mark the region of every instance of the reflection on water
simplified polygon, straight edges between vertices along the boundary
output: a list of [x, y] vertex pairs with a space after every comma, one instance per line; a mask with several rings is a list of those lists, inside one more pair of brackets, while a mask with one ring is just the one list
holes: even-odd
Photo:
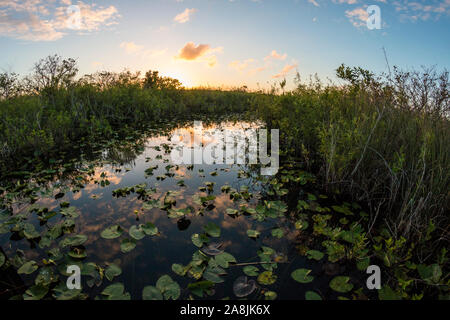
[[[185, 289], [192, 279], [175, 275], [171, 270], [172, 264], [177, 263], [185, 265], [191, 261], [193, 253], [199, 249], [190, 241], [193, 233], [202, 233], [205, 225], [212, 221], [221, 227], [221, 249], [233, 255], [239, 263], [260, 261], [256, 254], [262, 245], [270, 247], [289, 257], [289, 264], [279, 264], [276, 273], [279, 279], [270, 288], [282, 299], [294, 299], [303, 298], [305, 292], [314, 288], [307, 284], [300, 288], [288, 278], [293, 269], [306, 267], [321, 270], [319, 263], [309, 261], [297, 254], [295, 248], [298, 234], [290, 221], [283, 219], [271, 219], [261, 223], [245, 215], [233, 217], [225, 213], [227, 208], [238, 208], [238, 203], [233, 202], [229, 194], [221, 191], [221, 186], [227, 185], [237, 190], [246, 185], [253, 196], [249, 203], [254, 206], [260, 197], [261, 185], [253, 175], [244, 175], [239, 171], [249, 169], [239, 165], [197, 165], [193, 167], [172, 165], [168, 148], [163, 146], [171, 146], [170, 131], [146, 139], [140, 143], [119, 148], [109, 147], [102, 152], [96, 165], [83, 169], [85, 174], [78, 174], [53, 181], [40, 191], [41, 195], [33, 206], [58, 211], [61, 203], [68, 202], [81, 213], [75, 220], [75, 233], [87, 235], [88, 239], [85, 243], [87, 257], [83, 262], [94, 262], [103, 266], [112, 263], [119, 265], [124, 272], [114, 281], [122, 282], [133, 299], [140, 299], [143, 287], [154, 284], [161, 275], [170, 274], [180, 285], [183, 291], [180, 298], [189, 298], [189, 291]], [[169, 191], [176, 200], [176, 209], [192, 207], [197, 209], [182, 219], [170, 219], [166, 211], [156, 208], [148, 210], [142, 208], [143, 202], [135, 192], [123, 197], [114, 197], [112, 191], [145, 183], [147, 189], [155, 188], [151, 198], [161, 201]], [[134, 225], [143, 224], [152, 222], [159, 229], [160, 235], [153, 237], [146, 237], [138, 241], [135, 250], [125, 254], [120, 251], [120, 239], [107, 240], [100, 237], [101, 231], [110, 226], [118, 224], [127, 231]], [[12, 241], [5, 235], [0, 235], [0, 243], [7, 256], [13, 256], [17, 249], [22, 249], [28, 259], [41, 260], [49, 248], [31, 250], [28, 240]], [[234, 298], [232, 284], [236, 278], [243, 275], [242, 267], [227, 268], [226, 282], [215, 285], [215, 300], [227, 297]], [[193, 197], [197, 194], [203, 196], [210, 194], [215, 195], [214, 205], [200, 213]], [[259, 124], [241, 123], [221, 123], [220, 129], [245, 129]], [[273, 227], [282, 227], [286, 235], [280, 239], [270, 235]], [[13, 206], [16, 214], [27, 212], [30, 205], [18, 203]], [[261, 234], [257, 240], [250, 239], [247, 234], [248, 229], [258, 230]], [[208, 181], [215, 183], [212, 192], [200, 190]], [[95, 297], [106, 285], [91, 288], [90, 296]], [[49, 221], [50, 226], [57, 222], [56, 217]], [[217, 125], [209, 125], [204, 129], [215, 129]], [[64, 195], [56, 201], [55, 197], [57, 193]], [[32, 282], [34, 278], [30, 276], [26, 281]], [[151, 175], [147, 168], [154, 168]], [[192, 128], [186, 127], [186, 131], [191, 132]], [[34, 223], [37, 227], [39, 222], [35, 219]], [[325, 276], [323, 283], [327, 286]]]

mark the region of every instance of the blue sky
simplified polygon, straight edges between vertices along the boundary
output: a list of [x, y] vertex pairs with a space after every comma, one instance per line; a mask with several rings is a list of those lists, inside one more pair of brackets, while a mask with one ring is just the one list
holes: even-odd
[[[405, 0], [233, 0], [102, 0], [86, 1], [54, 0], [0, 0], [0, 70], [27, 74], [35, 61], [52, 53], [77, 58], [81, 74], [92, 73], [98, 70], [120, 71], [127, 68], [133, 71], [159, 70], [162, 74], [179, 78], [186, 86], [210, 85], [264, 87], [285, 78], [291, 83], [296, 71], [305, 79], [316, 72], [322, 79], [334, 78], [334, 70], [342, 63], [366, 68], [378, 72], [387, 71], [382, 47], [386, 48], [390, 64], [405, 68], [436, 65], [437, 69], [450, 68], [450, 0], [409, 1]], [[369, 14], [365, 11], [369, 5], [378, 5], [381, 13], [381, 29], [368, 30], [366, 20]], [[81, 12], [77, 17], [76, 8]]]

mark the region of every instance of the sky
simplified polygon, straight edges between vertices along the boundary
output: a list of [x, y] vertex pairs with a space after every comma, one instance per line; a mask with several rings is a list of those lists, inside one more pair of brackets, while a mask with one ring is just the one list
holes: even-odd
[[118, 72], [123, 70], [140, 71], [157, 70], [163, 75], [177, 78], [187, 87], [197, 86], [267, 88], [285, 79], [291, 86], [297, 71], [305, 81], [314, 73], [324, 80], [335, 80], [335, 69], [342, 63], [352, 66], [359, 66], [378, 73], [388, 71], [383, 48], [385, 48], [389, 65], [407, 69], [434, 66], [439, 70], [450, 69], [450, 0], [394, 0], [125, 0], [105, 0], [83, 1], [59, 0], [0, 0], [0, 72], [14, 72], [24, 75], [30, 72], [35, 62], [51, 54], [56, 54], [77, 59], [80, 75], [105, 70]]

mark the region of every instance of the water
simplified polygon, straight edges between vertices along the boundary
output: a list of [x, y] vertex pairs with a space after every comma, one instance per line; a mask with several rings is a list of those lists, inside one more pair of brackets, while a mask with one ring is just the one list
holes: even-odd
[[[295, 229], [294, 221], [288, 217], [258, 221], [250, 214], [233, 217], [225, 213], [227, 208], [239, 209], [241, 202], [230, 199], [230, 193], [221, 192], [221, 186], [228, 185], [238, 191], [246, 185], [252, 196], [246, 204], [253, 208], [261, 200], [264, 190], [257, 174], [259, 172], [243, 165], [196, 165], [192, 168], [184, 165], [172, 165], [170, 155], [163, 148], [171, 144], [167, 134], [157, 134], [145, 139], [138, 152], [132, 148], [108, 148], [103, 150], [88, 172], [67, 175], [62, 179], [56, 179], [47, 184], [47, 188], [40, 187], [35, 206], [58, 212], [61, 203], [69, 202], [71, 207], [75, 207], [80, 215], [75, 220], [74, 233], [88, 236], [84, 245], [87, 256], [82, 263], [93, 262], [105, 268], [111, 263], [119, 265], [123, 272], [111, 282], [106, 279], [91, 287], [87, 284], [88, 276], [83, 277], [83, 291], [94, 299], [110, 283], [122, 282], [133, 299], [141, 299], [143, 287], [156, 284], [156, 280], [164, 274], [170, 275], [181, 287], [181, 299], [196, 298], [186, 287], [196, 279], [176, 275], [172, 270], [173, 263], [186, 265], [192, 260], [192, 256], [198, 249], [191, 240], [193, 234], [204, 232], [203, 227], [212, 222], [221, 228], [220, 238], [212, 238], [212, 242], [222, 242], [222, 249], [236, 258], [238, 266], [231, 265], [222, 277], [225, 282], [215, 284], [213, 294], [209, 299], [235, 298], [232, 285], [235, 279], [243, 275], [243, 263], [259, 262], [258, 251], [262, 245], [274, 249], [282, 259], [273, 272], [277, 278], [273, 285], [258, 285], [258, 289], [247, 298], [254, 299], [264, 298], [264, 292], [275, 291], [279, 299], [304, 299], [306, 290], [314, 290], [323, 297], [335, 298], [336, 294], [327, 286], [332, 277], [324, 271], [324, 260], [317, 262], [299, 254], [299, 246], [305, 245], [312, 246], [313, 239]], [[145, 183], [147, 189], [157, 189], [150, 197], [160, 202], [170, 192], [176, 199], [175, 209], [191, 207], [195, 210], [182, 219], [170, 219], [167, 212], [157, 208], [146, 210], [142, 209], [144, 201], [135, 192], [123, 197], [114, 197], [112, 191]], [[0, 236], [0, 244], [7, 257], [13, 257], [17, 249], [23, 250], [27, 260], [35, 260], [40, 265], [48, 250], [58, 246], [58, 240], [52, 242], [51, 246], [43, 249], [34, 243], [7, 233]], [[136, 242], [136, 248], [128, 253], [121, 252], [120, 244], [122, 239], [130, 237], [127, 231], [134, 225], [144, 224], [152, 222], [159, 229], [159, 236], [147, 236]], [[292, 280], [291, 272], [299, 268], [311, 269], [314, 281], [308, 284], [300, 284]], [[110, 240], [101, 238], [100, 234], [106, 227], [119, 224], [126, 232], [119, 238]], [[60, 214], [52, 218], [42, 226], [32, 212], [27, 219], [42, 233], [61, 219]], [[251, 127], [259, 127], [260, 124], [243, 122], [231, 123], [211, 124], [210, 129], [218, 127], [234, 130]], [[214, 195], [213, 207], [205, 208], [195, 203], [194, 195], [204, 196]], [[15, 214], [29, 212], [30, 205], [19, 202], [14, 204]], [[25, 287], [33, 284], [36, 273], [29, 275], [20, 275]], [[213, 192], [199, 191], [207, 181], [214, 182]], [[246, 233], [250, 229], [260, 231], [258, 239], [251, 239]], [[280, 239], [272, 235], [273, 228], [281, 228], [284, 234]], [[146, 174], [146, 169], [157, 166], [152, 175]], [[262, 273], [265, 265], [254, 264]], [[63, 193], [63, 197], [55, 199], [55, 195]], [[184, 180], [184, 187], [177, 183]], [[165, 175], [164, 181], [157, 179]], [[81, 165], [86, 168], [87, 162]]]

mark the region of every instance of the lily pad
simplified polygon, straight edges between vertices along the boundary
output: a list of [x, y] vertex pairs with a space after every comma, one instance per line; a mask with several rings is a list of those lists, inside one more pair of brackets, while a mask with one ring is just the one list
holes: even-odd
[[280, 228], [276, 228], [271, 231], [272, 236], [280, 239], [284, 236], [284, 231]]
[[273, 271], [265, 271], [260, 274], [257, 279], [260, 284], [265, 285], [270, 285], [276, 282], [277, 278], [278, 277], [271, 272]]
[[203, 228], [206, 233], [212, 237], [220, 237], [221, 231], [220, 227], [215, 224], [211, 222], [212, 223], [209, 223], [205, 226]]
[[144, 238], [145, 236], [144, 230], [139, 226], [133, 225], [129, 230], [129, 234], [132, 238], [136, 240], [140, 240]]
[[60, 246], [62, 247], [71, 246], [79, 246], [83, 244], [87, 241], [87, 236], [83, 235], [76, 235], [72, 236], [69, 236], [64, 239], [60, 242]]
[[215, 259], [215, 260], [219, 266], [223, 268], [227, 268], [229, 267], [229, 263], [235, 263], [237, 262], [235, 258], [235, 257], [228, 253], [225, 252], [221, 254], [216, 256]]
[[317, 261], [321, 260], [324, 256], [324, 253], [321, 252], [316, 250], [308, 250], [307, 253], [308, 259], [313, 259]]
[[183, 276], [186, 274], [187, 270], [183, 265], [179, 264], [172, 264], [172, 271], [178, 275]]
[[312, 270], [306, 269], [301, 268], [296, 270], [291, 273], [291, 277], [296, 281], [300, 283], [309, 283], [313, 281], [314, 279], [314, 277], [310, 275], [310, 274]]
[[143, 288], [142, 296], [143, 300], [163, 300], [163, 297], [161, 291], [157, 288], [153, 286], [147, 286]]
[[245, 297], [253, 293], [256, 288], [256, 282], [253, 280], [249, 280], [246, 276], [242, 276], [238, 278], [234, 281], [233, 287], [233, 291], [236, 296], [240, 298]]
[[121, 283], [114, 283], [116, 284], [112, 284], [107, 287], [102, 291], [102, 295], [107, 296], [108, 301], [109, 300], [130, 300], [131, 298], [130, 294], [128, 293], [124, 293], [124, 285]]
[[158, 234], [158, 229], [153, 223], [149, 222], [141, 226], [142, 229], [145, 234], [149, 236], [153, 236]]
[[53, 289], [53, 297], [59, 300], [67, 301], [68, 300], [74, 300], [78, 298], [82, 291], [82, 289], [68, 289], [66, 284], [61, 282], [58, 286]]
[[402, 300], [400, 296], [392, 289], [387, 285], [385, 285], [378, 291], [378, 295], [380, 300]]
[[334, 278], [333, 278], [330, 283], [330, 287], [335, 291], [337, 292], [344, 293], [351, 291], [353, 288], [353, 284], [349, 283], [350, 278], [346, 276], [338, 276]]
[[123, 232], [123, 229], [119, 226], [121, 225], [114, 225], [107, 228], [101, 232], [101, 237], [105, 239], [113, 239], [117, 238], [121, 236]]
[[112, 264], [106, 269], [105, 274], [106, 278], [110, 281], [111, 281], [116, 277], [122, 274], [122, 271], [120, 267], [114, 264]]
[[259, 269], [257, 267], [253, 266], [247, 266], [243, 268], [243, 271], [246, 275], [251, 276], [258, 276], [259, 272]]
[[136, 241], [133, 239], [123, 239], [120, 246], [121, 250], [123, 253], [127, 253], [135, 249], [136, 245]]
[[299, 220], [295, 222], [295, 228], [298, 230], [303, 230], [307, 229], [309, 225], [307, 221], [303, 220]]
[[163, 295], [166, 300], [167, 300], [171, 299], [176, 300], [179, 298], [180, 294], [180, 288], [178, 284], [174, 281], [173, 281], [171, 277], [167, 275], [162, 275], [158, 280], [156, 284], [156, 288], [158, 288]]
[[219, 249], [222, 245], [223, 243], [219, 242], [221, 243], [212, 242], [214, 243], [210, 243], [209, 245], [202, 249], [202, 252], [208, 255], [215, 256], [219, 255], [225, 252], [224, 251], [224, 250]]
[[210, 293], [212, 290], [214, 286], [214, 282], [210, 281], [199, 281], [197, 282], [188, 284], [188, 289], [194, 294], [200, 297], [203, 297], [204, 293]]
[[256, 238], [259, 237], [260, 233], [259, 231], [250, 229], [251, 230], [247, 230], [247, 233], [248, 237], [252, 238]]
[[40, 285], [35, 285], [26, 290], [24, 295], [23, 296], [24, 300], [40, 300], [46, 296], [48, 292], [48, 288]]
[[203, 247], [204, 244], [209, 242], [209, 240], [207, 236], [203, 234], [193, 234], [191, 238], [192, 241], [194, 245], [200, 248]]
[[308, 300], [312, 301], [313, 300], [322, 300], [321, 296], [315, 292], [313, 291], [307, 291], [305, 295], [305, 299]]
[[273, 291], [268, 291], [264, 293], [265, 300], [276, 300], [277, 296], [277, 293]]
[[37, 270], [38, 268], [38, 266], [35, 261], [31, 260], [22, 265], [17, 271], [18, 274], [31, 274]]
[[86, 251], [84, 247], [81, 248], [77, 247], [69, 251], [68, 254], [70, 257], [78, 259], [82, 259], [87, 257]]
[[227, 208], [226, 211], [227, 214], [231, 216], [234, 216], [238, 215], [239, 211], [235, 209], [229, 208]]

